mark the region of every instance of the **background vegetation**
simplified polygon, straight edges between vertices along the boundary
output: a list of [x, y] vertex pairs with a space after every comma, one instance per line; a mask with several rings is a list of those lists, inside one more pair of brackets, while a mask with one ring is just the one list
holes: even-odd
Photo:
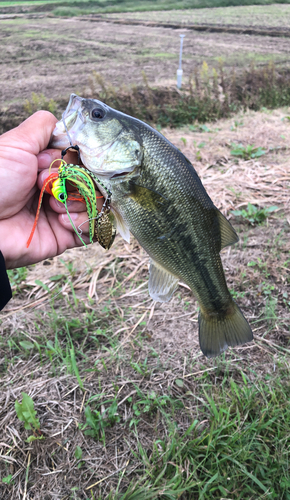
[[16, 1], [10, 1], [0, 0], [0, 6], [7, 7], [7, 11], [13, 9], [19, 12], [39, 12], [52, 11], [56, 15], [79, 15], [93, 13], [110, 13], [159, 10], [206, 8], [251, 5], [270, 5], [275, 3], [290, 4], [289, 0], [281, 0], [274, 2], [270, 0], [179, 0], [178, 2], [173, 0], [118, 0], [52, 0]]
[[260, 110], [263, 106], [270, 109], [290, 105], [290, 71], [278, 72], [272, 62], [262, 69], [257, 69], [253, 66], [237, 76], [234, 70], [230, 75], [224, 73], [223, 65], [221, 59], [218, 71], [212, 69], [204, 62], [201, 68], [197, 68], [190, 78], [188, 85], [184, 85], [182, 92], [172, 88], [166, 88], [149, 86], [145, 73], [143, 73], [144, 87], [133, 86], [127, 89], [117, 89], [104, 80], [101, 75], [95, 72], [91, 78], [92, 93], [112, 107], [150, 123], [165, 126], [177, 127], [194, 121], [203, 122], [210, 121], [229, 116], [234, 112], [244, 109]]

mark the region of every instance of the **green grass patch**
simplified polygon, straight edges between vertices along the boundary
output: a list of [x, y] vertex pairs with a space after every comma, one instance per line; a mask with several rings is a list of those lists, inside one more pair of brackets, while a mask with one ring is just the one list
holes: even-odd
[[[167, 420], [168, 434], [167, 438], [156, 438], [149, 453], [139, 441], [137, 457], [142, 465], [139, 472], [140, 478], [131, 485], [126, 492], [113, 497], [121, 500], [169, 498], [175, 499], [180, 498], [219, 499], [223, 496], [240, 500], [251, 497], [290, 500], [290, 487], [288, 434], [290, 429], [290, 386], [286, 379], [267, 377], [267, 382], [257, 380], [253, 383], [242, 371], [238, 381], [229, 376], [224, 377], [221, 386], [215, 388], [206, 376], [200, 384], [200, 393], [190, 396], [197, 399], [199, 416], [194, 420], [186, 432], [180, 433], [178, 426], [172, 419], [173, 412], [164, 410], [164, 416]], [[135, 426], [135, 437], [138, 442], [138, 426]]]
[[190, 9], [197, 9], [219, 7], [259, 5], [270, 5], [274, 3], [288, 4], [290, 0], [282, 0], [275, 2], [268, 0], [182, 0], [178, 1], [156, 0], [138, 0], [138, 3], [134, 0], [51, 0], [49, 1], [37, 0], [33, 2], [31, 1], [0, 1], [0, 7], [15, 8], [21, 7], [22, 11], [26, 9], [30, 11], [53, 11], [54, 15], [65, 16], [69, 16], [85, 14], [94, 12], [99, 13], [137, 12], [157, 10]]
[[249, 202], [246, 209], [238, 210], [231, 211], [232, 214], [238, 217], [242, 218], [251, 224], [254, 225], [263, 223], [267, 218], [273, 214], [273, 212], [277, 211], [279, 207], [275, 206], [260, 208], [255, 206], [250, 203]]

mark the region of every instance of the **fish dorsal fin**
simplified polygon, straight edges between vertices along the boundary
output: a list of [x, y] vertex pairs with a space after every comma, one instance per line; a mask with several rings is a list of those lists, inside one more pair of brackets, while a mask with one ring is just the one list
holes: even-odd
[[239, 240], [239, 238], [236, 232], [230, 223], [218, 209], [217, 208], [217, 213], [219, 222], [220, 238], [220, 242], [221, 246], [220, 250], [225, 247], [226, 247], [235, 243]]
[[150, 295], [153, 300], [160, 302], [168, 302], [172, 296], [178, 285], [178, 279], [153, 260], [150, 258], [149, 281], [148, 286]]

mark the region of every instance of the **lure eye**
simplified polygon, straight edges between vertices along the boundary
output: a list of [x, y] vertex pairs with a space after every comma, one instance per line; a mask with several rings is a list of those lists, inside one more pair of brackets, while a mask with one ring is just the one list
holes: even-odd
[[100, 120], [105, 117], [105, 111], [101, 108], [94, 108], [91, 113], [91, 116], [93, 119]]
[[65, 192], [64, 194], [63, 192], [59, 194], [58, 197], [59, 201], [63, 202], [66, 198]]

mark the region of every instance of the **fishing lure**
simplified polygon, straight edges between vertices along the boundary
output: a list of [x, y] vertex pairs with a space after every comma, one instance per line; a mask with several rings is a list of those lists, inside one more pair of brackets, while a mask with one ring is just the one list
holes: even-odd
[[[78, 200], [85, 203], [89, 219], [89, 236], [91, 244], [94, 237], [104, 249], [109, 249], [114, 240], [116, 232], [113, 227], [112, 218], [109, 214], [110, 210], [111, 192], [107, 188], [94, 174], [90, 173], [84, 168], [80, 166], [72, 164], [68, 164], [62, 159], [57, 173], [52, 173], [46, 180], [41, 191], [35, 221], [29, 238], [27, 242], [27, 248], [29, 247], [36, 227], [39, 215], [44, 192], [51, 194], [60, 202], [64, 204], [69, 219], [74, 230], [84, 245], [87, 246], [81, 237], [82, 232], [80, 228], [81, 226], [77, 229], [74, 224], [69, 213], [67, 205], [67, 200]], [[101, 185], [107, 194], [107, 197], [99, 214], [97, 207], [96, 200], [101, 197], [96, 196], [95, 182]], [[67, 194], [66, 181], [76, 188], [76, 193]]]
[[[90, 241], [92, 242], [94, 237], [104, 249], [109, 249], [114, 240], [116, 232], [113, 228], [111, 217], [109, 215], [110, 209], [111, 193], [109, 189], [104, 185], [100, 179], [83, 167], [70, 164], [67, 164], [63, 161], [59, 168], [59, 183], [55, 182], [53, 188], [57, 185], [55, 191], [52, 189], [54, 196], [58, 196], [59, 201], [63, 201], [59, 197], [64, 198], [64, 193], [59, 191], [59, 187], [62, 181], [69, 181], [71, 183], [76, 186], [81, 196], [85, 199], [89, 220], [89, 231]], [[107, 197], [103, 204], [102, 208], [99, 215], [96, 210], [96, 202], [95, 183], [100, 184], [107, 193]], [[63, 187], [65, 190], [65, 182], [64, 182]]]

